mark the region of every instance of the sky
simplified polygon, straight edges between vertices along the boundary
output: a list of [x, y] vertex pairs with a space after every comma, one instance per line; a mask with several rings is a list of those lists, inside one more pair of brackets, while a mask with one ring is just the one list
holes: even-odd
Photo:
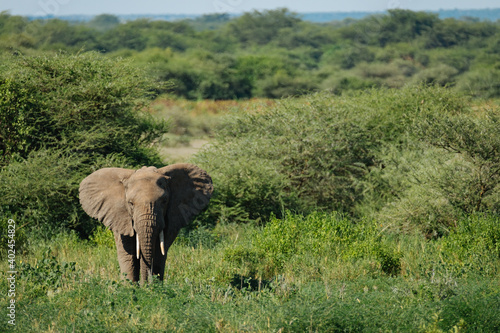
[[38, 16], [55, 15], [66, 15], [81, 14], [85, 15], [110, 14], [199, 14], [222, 13], [238, 13], [256, 10], [266, 10], [286, 7], [292, 11], [301, 13], [316, 12], [383, 11], [396, 8], [415, 10], [465, 9], [500, 8], [499, 0], [366, 0], [331, 1], [325, 0], [200, 0], [75, 0], [0, 0], [0, 11], [8, 11], [13, 15], [34, 15]]

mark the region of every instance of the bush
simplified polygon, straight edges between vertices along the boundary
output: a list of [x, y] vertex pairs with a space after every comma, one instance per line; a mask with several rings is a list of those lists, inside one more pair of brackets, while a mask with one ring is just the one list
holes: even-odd
[[94, 244], [98, 246], [101, 246], [106, 248], [113, 249], [115, 248], [115, 242], [113, 232], [102, 225], [100, 223], [95, 229], [92, 235], [90, 235], [89, 240]]
[[374, 61], [375, 57], [374, 53], [368, 48], [364, 46], [360, 45], [345, 45], [341, 46], [335, 46], [331, 48], [331, 50], [327, 51], [323, 57], [321, 61], [328, 63], [332, 63], [338, 65], [343, 69], [350, 69], [363, 62], [370, 62]]
[[255, 91], [256, 95], [268, 98], [278, 98], [302, 95], [316, 90], [316, 84], [310, 79], [305, 79], [278, 72], [272, 76], [263, 79], [256, 82], [257, 89]]
[[6, 164], [12, 155], [17, 154], [24, 158], [32, 151], [44, 147], [49, 149], [54, 148], [67, 149], [77, 153], [99, 155], [120, 154], [135, 162], [152, 160], [153, 154], [144, 147], [160, 136], [166, 129], [165, 124], [154, 122], [148, 114], [137, 112], [145, 106], [145, 98], [152, 94], [156, 86], [143, 74], [126, 63], [107, 60], [92, 52], [75, 55], [56, 54], [31, 57], [13, 57], [0, 68], [0, 114], [2, 142], [0, 148], [3, 157], [2, 164]]
[[283, 207], [299, 210], [306, 210], [316, 206], [332, 208], [349, 209], [357, 193], [352, 185], [352, 179], [366, 172], [365, 164], [373, 164], [372, 157], [366, 153], [375, 142], [366, 139], [371, 136], [359, 125], [354, 123], [347, 108], [341, 106], [332, 109], [329, 105], [331, 96], [327, 94], [319, 94], [311, 97], [304, 103], [287, 100], [277, 107], [256, 115], [245, 115], [236, 118], [219, 133], [217, 142], [198, 156], [195, 161], [208, 170], [218, 185], [218, 191], [214, 199], [213, 210], [220, 204], [229, 207], [238, 207], [244, 210], [242, 217], [253, 219], [267, 217], [272, 212], [279, 216]]
[[[244, 72], [240, 72], [238, 60], [234, 56], [227, 54], [214, 54], [204, 51], [199, 50], [180, 55], [173, 55], [171, 51], [157, 51], [152, 54], [158, 54], [157, 59], [151, 59], [151, 51], [143, 52], [140, 57], [150, 58], [143, 65], [151, 68], [154, 74], [160, 79], [165, 80], [172, 81], [174, 86], [169, 89], [171, 93], [190, 99], [212, 99], [217, 100], [238, 99], [251, 97], [252, 83], [250, 79]], [[153, 65], [149, 62], [153, 61]]]
[[442, 252], [452, 253], [456, 256], [462, 269], [465, 268], [472, 270], [484, 271], [486, 273], [492, 273], [485, 270], [492, 268], [481, 263], [486, 262], [493, 262], [500, 258], [500, 218], [498, 215], [484, 214], [474, 214], [460, 219], [456, 228], [453, 228], [449, 235], [442, 239]]
[[455, 83], [455, 76], [460, 72], [455, 68], [445, 64], [440, 64], [433, 67], [428, 68], [421, 71], [414, 76], [414, 81], [418, 83], [422, 82], [426, 84], [437, 84], [443, 86]]
[[[28, 224], [27, 229], [35, 229], [46, 236], [59, 231], [65, 227], [78, 227], [84, 215], [78, 205], [78, 187], [80, 182], [85, 176], [84, 170], [82, 166], [83, 161], [72, 154], [65, 154], [59, 151], [43, 149], [45, 150], [34, 151], [25, 158], [11, 159], [9, 165], [3, 167], [0, 173], [0, 189], [2, 213], [16, 215], [19, 224]], [[87, 227], [92, 228], [93, 223]]]
[[500, 97], [500, 70], [487, 70], [482, 70], [470, 71], [463, 75], [457, 85], [457, 88], [464, 93], [469, 94], [475, 97], [488, 98], [496, 98]]
[[436, 183], [454, 206], [464, 212], [469, 213], [480, 211], [500, 212], [500, 205], [499, 198], [497, 193], [500, 187], [500, 136], [500, 108], [493, 108], [479, 111], [466, 107], [461, 110], [442, 110], [438, 117], [435, 112], [422, 112], [413, 129], [421, 138], [433, 146], [450, 153], [452, 157], [443, 167], [443, 175]]
[[151, 116], [143, 111], [148, 97], [152, 95], [157, 86], [142, 73], [122, 61], [107, 60], [95, 53], [68, 55], [60, 53], [28, 57], [21, 56], [9, 58], [0, 68], [0, 149], [1, 153], [0, 162], [0, 211], [7, 216], [14, 215], [31, 229], [36, 228], [48, 234], [62, 227], [74, 228], [84, 235], [88, 235], [95, 224], [82, 212], [78, 201], [78, 187], [81, 180], [94, 170], [106, 166], [160, 165], [161, 161], [151, 146], [167, 130], [166, 123], [154, 121]]
[[[214, 143], [200, 152], [194, 160], [211, 174], [217, 187], [209, 211], [222, 220], [238, 221], [250, 219], [266, 219], [272, 213], [281, 218], [284, 208], [306, 213], [318, 208], [340, 211], [359, 216], [367, 200], [373, 202], [379, 199], [376, 210], [405, 191], [407, 184], [397, 165], [402, 163], [400, 152], [413, 150], [415, 139], [406, 131], [422, 109], [437, 115], [444, 110], [458, 110], [464, 107], [462, 98], [454, 92], [442, 88], [417, 86], [399, 90], [372, 90], [368, 92], [338, 96], [325, 93], [317, 93], [301, 99], [280, 101], [276, 107], [260, 112], [233, 116], [219, 133]], [[396, 152], [392, 155], [385, 153], [391, 149]], [[420, 156], [414, 156], [416, 162]]]
[[283, 220], [272, 217], [263, 229], [262, 233], [258, 234], [254, 242], [255, 252], [263, 254], [269, 266], [280, 271], [293, 257], [328, 257], [344, 261], [354, 261], [367, 258], [376, 260], [384, 273], [391, 275], [398, 275], [400, 268], [400, 253], [391, 245], [383, 241], [380, 228], [375, 223], [364, 221], [355, 223], [338, 213], [320, 213], [316, 212], [306, 216], [294, 215], [287, 211]]

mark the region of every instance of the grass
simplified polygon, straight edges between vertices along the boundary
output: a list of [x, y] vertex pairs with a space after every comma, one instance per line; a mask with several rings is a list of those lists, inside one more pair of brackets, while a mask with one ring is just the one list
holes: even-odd
[[[493, 332], [500, 328], [498, 313], [500, 307], [499, 252], [482, 246], [481, 235], [472, 230], [477, 242], [465, 238], [465, 231], [458, 231], [440, 239], [430, 241], [419, 235], [397, 236], [373, 230], [369, 223], [345, 229], [342, 237], [324, 247], [308, 247], [301, 243], [289, 251], [281, 246], [281, 254], [286, 253], [286, 259], [279, 264], [272, 259], [280, 256], [279, 250], [264, 252], [277, 236], [272, 222], [263, 228], [251, 225], [218, 224], [214, 229], [196, 229], [179, 237], [170, 250], [165, 281], [141, 288], [119, 280], [119, 270], [111, 235], [101, 228], [89, 241], [84, 241], [72, 234], [60, 234], [51, 241], [32, 240], [25, 253], [17, 256], [18, 270], [16, 302], [16, 330], [26, 332], [90, 331], [95, 332], [288, 332], [385, 331], [426, 332], [464, 331], [471, 332]], [[319, 214], [303, 217], [289, 214], [280, 223], [283, 238], [289, 239], [294, 227], [301, 227], [297, 222], [308, 224], [320, 223], [326, 228], [341, 227], [344, 220], [338, 215]], [[385, 272], [380, 255], [376, 250], [378, 243], [399, 252], [400, 269]], [[492, 218], [479, 217], [469, 219], [490, 234], [497, 235], [494, 227], [498, 221]], [[474, 256], [483, 258], [479, 266], [473, 266], [467, 259]], [[8, 287], [3, 275], [0, 283], [3, 291]], [[1, 262], [1, 272], [7, 272], [6, 262]], [[1, 308], [5, 309], [7, 298], [1, 301]]]

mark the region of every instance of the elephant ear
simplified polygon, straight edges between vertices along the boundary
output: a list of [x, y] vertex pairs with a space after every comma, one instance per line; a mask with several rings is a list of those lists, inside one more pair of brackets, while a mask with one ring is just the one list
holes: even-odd
[[87, 177], [80, 183], [79, 193], [81, 206], [88, 215], [99, 220], [107, 227], [113, 231], [124, 235], [133, 236], [134, 232], [132, 224], [132, 219], [127, 209], [123, 180], [127, 179], [136, 171], [122, 168], [104, 168], [96, 171]]
[[212, 179], [207, 172], [192, 164], [174, 164], [158, 169], [158, 172], [170, 178], [169, 180], [170, 196], [168, 207], [166, 213], [166, 217], [170, 228], [179, 229], [188, 225], [194, 218], [198, 214], [207, 206], [213, 191]]

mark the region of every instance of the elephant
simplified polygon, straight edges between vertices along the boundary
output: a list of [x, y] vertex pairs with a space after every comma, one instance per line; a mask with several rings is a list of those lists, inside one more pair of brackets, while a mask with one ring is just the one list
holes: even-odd
[[88, 215], [99, 220], [113, 232], [122, 276], [132, 281], [142, 284], [156, 276], [163, 280], [167, 252], [181, 229], [189, 224], [208, 204], [213, 191], [212, 179], [207, 172], [192, 164], [183, 163], [169, 165], [161, 168], [146, 167], [136, 170], [121, 168], [105, 168], [97, 170], [88, 176], [80, 183], [79, 192], [81, 206]]

